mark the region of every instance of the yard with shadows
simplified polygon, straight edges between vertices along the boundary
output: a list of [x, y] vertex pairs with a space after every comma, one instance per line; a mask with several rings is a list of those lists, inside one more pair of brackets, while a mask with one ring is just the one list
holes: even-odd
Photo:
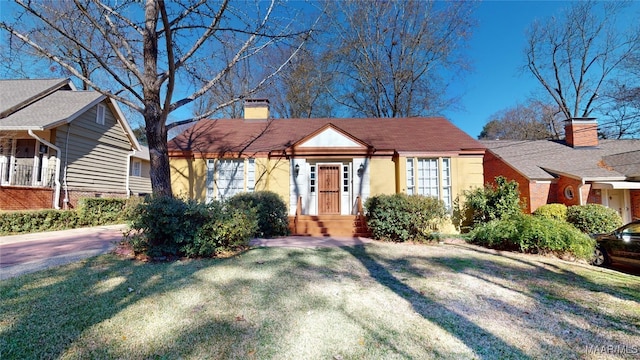
[[185, 260], [165, 263], [141, 263], [109, 255], [0, 282], [0, 359], [50, 358], [73, 359], [81, 358], [286, 359], [391, 359], [395, 358], [506, 359], [561, 358], [565, 359], [638, 358], [640, 349], [640, 277], [545, 257], [492, 251], [464, 244], [415, 245], [374, 243], [362, 246], [318, 249], [256, 248], [226, 259]]

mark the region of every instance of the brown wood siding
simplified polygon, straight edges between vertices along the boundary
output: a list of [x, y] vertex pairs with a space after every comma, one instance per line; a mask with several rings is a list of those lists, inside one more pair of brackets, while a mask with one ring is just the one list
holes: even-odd
[[105, 116], [105, 125], [96, 123], [96, 107], [92, 108], [69, 124], [58, 127], [56, 131], [56, 144], [61, 150], [60, 158], [62, 163], [61, 181], [63, 181], [65, 165], [67, 170], [66, 180], [68, 188], [83, 189], [97, 191], [126, 192], [127, 157], [131, 150], [131, 144], [122, 127], [116, 120], [109, 106], [106, 107]]

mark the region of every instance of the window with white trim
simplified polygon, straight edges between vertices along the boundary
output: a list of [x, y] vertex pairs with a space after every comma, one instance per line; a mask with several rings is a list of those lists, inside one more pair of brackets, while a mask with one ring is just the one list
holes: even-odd
[[442, 158], [442, 196], [441, 198], [449, 210], [451, 209], [452, 203], [452, 191], [451, 168], [451, 158]]
[[130, 175], [133, 176], [140, 177], [141, 175], [141, 171], [142, 165], [141, 160], [132, 159], [131, 166]]
[[244, 191], [244, 160], [218, 160], [216, 168], [217, 182], [217, 199], [226, 199]]
[[343, 165], [343, 192], [348, 193], [349, 191], [349, 180], [350, 182], [349, 175], [349, 165]]
[[227, 199], [235, 195], [247, 191], [252, 193], [255, 189], [255, 159], [218, 159], [220, 160], [209, 159], [207, 162], [207, 201], [214, 199], [222, 200]]
[[406, 163], [407, 195], [416, 195], [431, 196], [442, 200], [449, 209], [451, 209], [453, 196], [452, 189], [451, 158], [407, 158]]
[[247, 191], [252, 193], [255, 189], [255, 159], [251, 158], [249, 158], [247, 162], [248, 162], [247, 171]]
[[96, 123], [100, 124], [101, 125], [105, 125], [105, 116], [106, 108], [103, 104], [99, 104], [97, 105], [96, 118]]
[[438, 159], [418, 159], [417, 173], [418, 187], [418, 194], [428, 196], [439, 198], [439, 180]]
[[413, 195], [415, 192], [415, 188], [414, 167], [414, 159], [412, 158], [407, 158], [406, 163], [407, 182], [407, 186], [406, 191], [408, 195]]
[[310, 191], [311, 193], [315, 193], [316, 187], [316, 167], [315, 165], [311, 165], [310, 168]]

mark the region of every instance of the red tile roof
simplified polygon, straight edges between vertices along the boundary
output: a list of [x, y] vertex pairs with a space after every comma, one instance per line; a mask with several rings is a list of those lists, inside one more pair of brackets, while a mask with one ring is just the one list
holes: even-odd
[[278, 119], [266, 121], [235, 119], [202, 120], [173, 139], [169, 143], [169, 151], [191, 151], [195, 153], [219, 154], [228, 152], [239, 153], [254, 153], [274, 151], [283, 151], [325, 125], [331, 124], [374, 148], [375, 151], [387, 151], [424, 153], [443, 152], [461, 152], [472, 151], [482, 154], [485, 148], [482, 144], [458, 128], [445, 118], [440, 117], [416, 118], [365, 118], [343, 119], [330, 118], [322, 119]]

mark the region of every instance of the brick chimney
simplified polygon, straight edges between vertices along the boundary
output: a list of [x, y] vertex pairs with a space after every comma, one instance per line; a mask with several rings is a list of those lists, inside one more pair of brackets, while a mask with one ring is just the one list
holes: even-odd
[[596, 118], [573, 118], [571, 119], [565, 120], [565, 140], [567, 145], [573, 147], [594, 147], [598, 145], [597, 123]]
[[270, 114], [269, 109], [269, 99], [246, 99], [244, 102], [244, 120], [265, 120], [269, 119]]

